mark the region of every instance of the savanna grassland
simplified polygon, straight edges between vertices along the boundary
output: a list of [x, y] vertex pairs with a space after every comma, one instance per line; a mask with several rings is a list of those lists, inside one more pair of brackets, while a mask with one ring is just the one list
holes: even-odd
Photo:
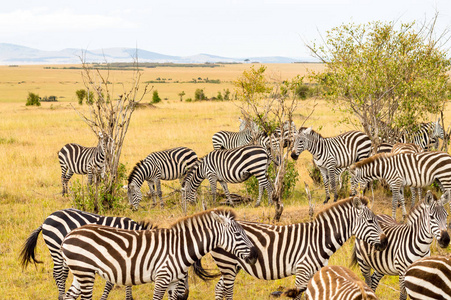
[[[71, 198], [61, 196], [61, 173], [56, 153], [64, 144], [73, 142], [86, 146], [93, 146], [97, 144], [96, 138], [74, 109], [87, 112], [86, 106], [79, 106], [74, 91], [84, 88], [80, 69], [50, 69], [43, 66], [22, 66], [16, 67], [0, 66], [0, 260], [0, 294], [2, 299], [57, 299], [57, 291], [52, 275], [52, 262], [48, 250], [40, 236], [36, 255], [43, 263], [23, 270], [19, 263], [18, 256], [23, 243], [31, 232], [42, 224], [45, 218], [54, 211], [71, 207]], [[183, 99], [193, 98], [195, 89], [203, 89], [209, 99], [228, 88], [233, 93], [233, 82], [251, 65], [237, 64], [212, 68], [198, 67], [172, 67], [143, 69], [142, 82], [166, 79], [166, 83], [151, 83], [163, 100], [160, 104], [136, 109], [123, 148], [121, 162], [127, 166], [127, 174], [138, 161], [152, 152], [178, 146], [186, 146], [195, 150], [199, 157], [212, 150], [211, 138], [214, 133], [220, 130], [238, 131], [240, 111], [238, 103], [230, 101], [181, 102], [178, 94], [183, 90], [186, 94]], [[296, 164], [300, 176], [293, 197], [284, 200], [285, 208], [280, 224], [288, 224], [308, 220], [308, 205], [304, 190], [304, 180], [311, 187], [316, 213], [323, 208], [324, 190], [322, 186], [314, 186], [306, 169], [311, 167], [311, 154], [304, 152]], [[312, 99], [299, 102], [294, 121], [300, 127], [315, 106], [315, 110], [305, 125], [312, 126], [327, 137], [352, 129], [338, 123], [339, 117], [323, 99]], [[134, 212], [127, 208], [108, 211], [109, 215], [128, 216], [138, 221], [147, 220], [163, 226], [170, 224], [183, 215], [179, 202], [181, 197], [177, 194], [166, 199], [167, 205], [166, 209], [149, 208], [151, 200], [147, 198], [143, 201], [147, 208]], [[235, 284], [235, 299], [268, 299], [270, 293], [281, 287], [290, 287], [294, 285], [294, 277], [272, 281], [261, 281], [241, 272]], [[266, 73], [275, 79], [289, 79], [322, 66], [315, 64], [269, 65]], [[275, 211], [265, 203], [262, 207], [254, 208], [252, 204], [242, 205], [235, 208], [239, 218], [261, 222], [270, 222]], [[196, 278], [190, 277], [190, 299], [214, 299], [214, 282], [205, 283]], [[384, 277], [377, 292], [381, 299], [395, 299], [399, 298], [398, 277]], [[108, 77], [118, 95], [131, 82], [131, 71], [112, 70]], [[349, 265], [353, 240], [351, 239], [330, 259], [330, 264]], [[391, 213], [391, 196], [377, 190], [373, 209], [377, 213]], [[59, 102], [43, 103], [41, 107], [28, 107], [24, 105], [29, 91], [42, 96], [57, 96]], [[153, 284], [133, 287], [134, 299], [149, 299], [153, 292]], [[103, 290], [104, 281], [98, 277], [94, 291], [94, 299], [99, 298]], [[124, 299], [124, 288], [115, 288], [108, 299]], [[163, 185], [163, 196], [179, 186], [178, 180]], [[231, 191], [244, 194], [243, 185], [229, 185]], [[71, 182], [78, 180], [85, 183], [87, 179], [75, 174]], [[188, 208], [190, 213], [201, 210], [200, 204]], [[205, 257], [204, 264], [213, 268], [210, 257]], [[146, 104], [152, 100], [150, 92], [143, 100]], [[205, 78], [219, 81], [219, 83], [205, 83]], [[446, 121], [451, 120], [450, 108], [446, 112]], [[450, 247], [439, 251], [451, 253]], [[437, 252], [434, 241], [432, 248], [433, 253]], [[193, 78], [202, 82], [192, 83]], [[124, 192], [124, 204], [128, 201]], [[69, 276], [67, 288], [72, 280]]]

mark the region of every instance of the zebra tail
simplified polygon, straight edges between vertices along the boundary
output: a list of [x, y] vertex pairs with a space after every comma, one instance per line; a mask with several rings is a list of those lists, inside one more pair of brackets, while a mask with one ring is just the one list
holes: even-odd
[[36, 263], [42, 263], [42, 261], [37, 260], [35, 256], [37, 254], [35, 253], [36, 249], [37, 241], [39, 234], [42, 230], [42, 224], [40, 227], [33, 231], [27, 239], [20, 254], [20, 258], [21, 264], [23, 268], [27, 267], [28, 264], [32, 262], [36, 265]]
[[198, 260], [193, 263], [193, 269], [195, 274], [201, 279], [204, 281], [206, 281], [214, 279], [221, 276], [222, 275], [220, 272], [212, 274], [207, 270], [204, 269], [201, 262], [201, 259]]
[[[356, 247], [354, 243], [351, 259], [350, 266], [351, 268], [356, 266], [358, 262], [357, 260], [356, 249]], [[356, 239], [355, 243], [356, 243], [359, 241]]]

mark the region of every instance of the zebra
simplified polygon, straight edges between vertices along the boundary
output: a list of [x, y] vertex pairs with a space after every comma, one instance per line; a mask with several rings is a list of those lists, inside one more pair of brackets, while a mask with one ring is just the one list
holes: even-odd
[[[288, 296], [299, 299], [306, 288], [309, 280], [321, 267], [327, 265], [329, 258], [353, 235], [368, 242], [381, 250], [386, 247], [386, 238], [378, 223], [374, 214], [367, 206], [368, 198], [358, 196], [344, 199], [332, 204], [319, 213], [312, 222], [292, 224], [283, 226], [273, 225], [244, 221], [238, 221], [258, 251], [258, 258], [256, 264], [251, 266], [245, 263], [240, 259], [219, 249], [214, 249], [211, 254], [222, 275], [215, 288], [216, 300], [221, 300], [225, 298], [229, 300], [233, 298], [233, 291], [234, 281], [240, 269], [244, 269], [249, 274], [259, 279], [274, 280], [296, 275], [295, 288], [286, 292]], [[194, 272], [198, 272], [203, 269], [199, 260], [194, 266]]]
[[[400, 299], [405, 300], [407, 296], [405, 291], [404, 280], [405, 273], [408, 267], [415, 261], [423, 257], [430, 255], [430, 246], [435, 236], [440, 247], [445, 248], [449, 245], [450, 239], [446, 226], [447, 212], [444, 206], [449, 201], [449, 192], [445, 192], [439, 200], [436, 200], [432, 193], [428, 191], [424, 200], [418, 203], [409, 214], [405, 224], [400, 224], [394, 219], [386, 215], [382, 215], [378, 216], [378, 222], [386, 234], [388, 241], [388, 245], [386, 249], [378, 252], [374, 252], [374, 247], [357, 238], [355, 244], [352, 259], [353, 264], [358, 263], [366, 283], [375, 291], [381, 278], [385, 275], [399, 276], [400, 292]], [[371, 269], [375, 270], [371, 276]]]
[[417, 130], [412, 129], [403, 131], [401, 137], [399, 141], [401, 143], [413, 143], [419, 146], [425, 150], [431, 150], [431, 148], [439, 149], [438, 148], [439, 139], [444, 139], [444, 131], [443, 127], [439, 124], [440, 118], [436, 122], [420, 123], [417, 128]]
[[273, 185], [268, 177], [267, 171], [270, 159], [266, 151], [260, 146], [251, 145], [253, 146], [245, 146], [229, 150], [215, 150], [211, 152], [204, 157], [199, 159], [193, 167], [189, 171], [182, 185], [182, 199], [184, 203], [189, 202], [195, 202], [197, 188], [206, 177], [209, 181], [214, 202], [216, 199], [216, 186], [218, 181], [223, 189], [229, 203], [233, 204], [227, 185], [227, 183], [242, 183], [253, 175], [257, 178], [259, 186], [259, 193], [256, 206], [260, 205], [263, 192], [265, 188], [268, 195], [268, 200], [271, 204], [272, 200]]
[[[296, 125], [292, 120], [291, 125], [288, 120], [283, 123], [283, 133], [280, 127], [275, 128], [273, 136], [277, 141], [281, 140], [283, 143], [283, 147], [285, 148], [292, 144], [294, 140], [294, 137], [297, 133]], [[239, 131], [241, 132], [249, 128], [253, 133], [261, 133], [261, 132], [256, 123], [252, 121], [249, 122], [240, 118], [239, 117], [240, 123]], [[281, 138], [282, 134], [284, 136]]]
[[313, 156], [314, 162], [320, 170], [323, 181], [325, 186], [326, 196], [324, 203], [328, 202], [330, 198], [329, 191], [329, 181], [334, 194], [334, 201], [338, 200], [338, 193], [336, 187], [338, 174], [352, 164], [370, 156], [371, 152], [371, 140], [367, 135], [359, 131], [350, 131], [334, 137], [324, 138], [310, 127], [309, 128], [301, 127], [295, 139], [294, 146], [291, 156], [295, 161], [304, 150], [309, 151]]
[[64, 195], [68, 193], [68, 183], [73, 174], [88, 174], [88, 185], [92, 184], [93, 175], [99, 170], [103, 179], [105, 172], [106, 139], [100, 131], [99, 136], [98, 145], [95, 147], [86, 147], [73, 143], [67, 144], [59, 150], [58, 155], [60, 165], [62, 172], [61, 178], [63, 187], [62, 194]]
[[61, 250], [64, 261], [73, 274], [74, 280], [64, 299], [76, 299], [81, 293], [81, 299], [91, 299], [95, 277], [96, 273], [106, 280], [116, 284], [128, 286], [155, 282], [153, 300], [162, 299], [167, 289], [170, 299], [178, 299], [178, 283], [186, 281], [188, 268], [196, 261], [213, 249], [219, 248], [245, 261], [250, 264], [255, 263], [257, 252], [241, 226], [235, 220], [235, 214], [232, 210], [219, 209], [202, 212], [179, 220], [169, 228], [165, 228], [142, 231], [121, 229], [98, 225], [88, 225], [75, 229], [68, 234], [61, 245]]
[[160, 202], [160, 207], [164, 207], [162, 196], [160, 180], [174, 180], [178, 178], [182, 181], [182, 177], [186, 175], [187, 171], [192, 167], [197, 160], [197, 154], [192, 150], [185, 147], [179, 147], [151, 153], [143, 160], [137, 163], [128, 177], [127, 193], [129, 202], [133, 209], [137, 209], [139, 204], [142, 199], [142, 194], [140, 189], [144, 181], [147, 181], [152, 195], [154, 205], [156, 205], [156, 196], [158, 195]]
[[427, 186], [438, 180], [442, 193], [451, 189], [451, 157], [448, 153], [442, 152], [424, 152], [422, 153], [405, 153], [391, 154], [381, 153], [354, 164], [350, 168], [352, 193], [356, 194], [356, 187], [358, 183], [363, 184], [378, 179], [384, 179], [390, 187], [393, 195], [392, 206], [392, 217], [396, 218], [397, 203], [400, 201], [402, 209], [402, 215], [404, 219], [406, 215], [405, 202], [401, 192], [404, 186], [421, 187]]
[[410, 265], [405, 274], [405, 278], [404, 279], [406, 291], [411, 300], [436, 299], [451, 300], [451, 256], [432, 256], [420, 259]]
[[378, 299], [373, 291], [359, 278], [348, 268], [341, 266], [325, 266], [316, 273], [309, 282], [306, 291], [306, 299], [311, 300], [318, 300], [322, 299], [327, 300], [359, 300], [361, 299], [374, 300]]
[[[95, 224], [133, 230], [145, 230], [153, 228], [151, 224], [143, 222], [138, 223], [129, 218], [117, 217], [107, 217], [70, 208], [57, 211], [48, 216], [45, 220], [42, 225], [32, 232], [24, 245], [20, 255], [22, 267], [26, 267], [30, 262], [41, 263], [36, 257], [35, 254], [38, 236], [41, 231], [45, 242], [50, 252], [53, 262], [53, 276], [57, 286], [59, 294], [58, 299], [62, 300], [65, 292], [65, 284], [68, 274], [68, 268], [63, 263], [63, 259], [60, 251], [60, 247], [65, 236], [73, 230], [87, 224]], [[103, 300], [107, 299], [108, 295], [114, 285], [108, 281], [105, 286], [104, 292], [101, 298]], [[126, 287], [126, 299], [132, 299], [131, 292], [131, 287]]]

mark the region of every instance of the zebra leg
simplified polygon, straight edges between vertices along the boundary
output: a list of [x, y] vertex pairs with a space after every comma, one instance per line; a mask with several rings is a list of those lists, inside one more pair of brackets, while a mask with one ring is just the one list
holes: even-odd
[[313, 275], [314, 272], [310, 271], [305, 265], [301, 265], [297, 267], [296, 271], [295, 288], [291, 289], [289, 289], [285, 292], [284, 293], [285, 296], [299, 300], [300, 300], [304, 291], [306, 290], [308, 282]]
[[63, 300], [77, 299], [81, 292], [81, 288], [79, 283], [76, 278], [74, 278], [71, 286], [67, 292], [64, 296]]
[[[153, 300], [162, 300], [165, 293], [168, 288], [172, 288], [173, 289], [171, 281], [170, 274], [165, 272], [171, 272], [167, 269], [163, 271], [162, 270], [163, 275], [157, 275], [155, 281], [155, 286], [154, 291]], [[176, 281], [174, 284], [175, 285]]]
[[266, 178], [267, 180], [266, 186], [266, 190], [268, 195], [268, 201], [269, 205], [272, 205], [273, 203], [272, 197], [274, 190], [274, 188], [272, 182], [268, 179], [270, 178]]
[[338, 199], [338, 194], [337, 190], [335, 173], [336, 171], [337, 170], [333, 169], [329, 172], [329, 178], [331, 186], [331, 188], [334, 193], [334, 201], [335, 203]]
[[[213, 203], [217, 202], [216, 201], [217, 185], [217, 178], [215, 176], [211, 175], [209, 175], [208, 178], [210, 184], [210, 188], [213, 199]], [[225, 190], [224, 191], [225, 193]]]
[[227, 199], [228, 203], [233, 206], [234, 204], [231, 198], [230, 193], [228, 189], [228, 187], [225, 181], [219, 181], [219, 182], [223, 189]]
[[234, 274], [223, 274], [218, 283], [216, 284], [215, 289], [215, 300], [221, 300], [225, 299], [228, 300], [233, 300], [234, 284], [234, 282], [236, 277], [236, 273]]
[[64, 300], [69, 299], [77, 299], [77, 298], [81, 293], [81, 300], [88, 300], [92, 299], [93, 287], [94, 286], [95, 274], [89, 274], [83, 273], [83, 279], [81, 285], [77, 278], [78, 277], [75, 273], [72, 285], [66, 294], [64, 298]]
[[[107, 281], [105, 285], [104, 291], [100, 299], [101, 300], [106, 300], [108, 298], [109, 294], [110, 293], [114, 286], [114, 284], [108, 281]], [[126, 286], [126, 300], [131, 300], [131, 288], [132, 287]], [[130, 297], [128, 297], [128, 290], [130, 287]]]
[[381, 274], [376, 271], [374, 271], [371, 277], [371, 287], [373, 291], [377, 291], [376, 290], [381, 279], [383, 278], [384, 274]]
[[63, 185], [63, 194], [67, 194], [68, 192], [68, 183], [72, 176], [73, 176], [74, 172], [73, 172], [70, 170], [68, 170], [67, 174], [66, 174], [63, 179], [62, 177]]
[[126, 286], [126, 300], [133, 300], [132, 293], [132, 287], [130, 286]]
[[410, 187], [411, 195], [411, 208], [413, 208], [415, 204], [416, 194], [416, 188], [414, 187]]
[[155, 185], [153, 181], [148, 180], [147, 183], [149, 187], [149, 191], [151, 195], [153, 202], [152, 207], [155, 207], [156, 205], [156, 198]]
[[323, 202], [324, 204], [328, 202], [330, 198], [329, 189], [329, 180], [328, 171], [327, 169], [322, 167], [317, 167], [320, 169], [321, 175], [323, 179], [323, 182], [325, 187], [326, 197], [324, 202]]
[[63, 299], [65, 292], [65, 286], [66, 280], [68, 276], [68, 268], [63, 265], [63, 262], [61, 257], [60, 256], [52, 255], [52, 258], [54, 263], [53, 272], [53, 276], [57, 286], [59, 294], [58, 299], [61, 300]]
[[162, 196], [161, 187], [161, 183], [159, 179], [157, 178], [154, 183], [155, 183], [156, 190], [156, 194], [157, 194], [160, 200], [160, 207], [163, 208], [164, 208], [164, 204]]

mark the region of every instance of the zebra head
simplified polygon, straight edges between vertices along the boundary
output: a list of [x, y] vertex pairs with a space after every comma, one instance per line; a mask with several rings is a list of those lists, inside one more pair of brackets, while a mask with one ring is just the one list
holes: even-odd
[[199, 158], [192, 166], [188, 171], [186, 175], [181, 184], [182, 203], [186, 203], [186, 201], [191, 202], [195, 202], [196, 198], [196, 193], [197, 189], [204, 177], [201, 174], [201, 166], [203, 162], [204, 158]]
[[233, 212], [229, 211], [218, 212], [212, 211], [211, 215], [213, 219], [217, 224], [218, 231], [218, 247], [219, 247], [232, 254], [249, 264], [255, 264], [258, 257], [258, 251], [250, 240], [242, 227], [235, 220], [235, 215]]
[[139, 204], [142, 199], [142, 193], [139, 186], [135, 183], [134, 182], [130, 182], [128, 185], [127, 192], [128, 199], [131, 206], [132, 206], [132, 210], [137, 210], [139, 206]]
[[444, 130], [442, 126], [441, 126], [439, 122], [440, 122], [440, 118], [433, 124], [435, 125], [434, 127], [433, 136], [431, 137], [436, 138], [444, 139]]
[[437, 240], [440, 247], [445, 248], [447, 247], [450, 241], [450, 237], [447, 231], [447, 226], [446, 222], [448, 214], [444, 206], [449, 200], [449, 191], [447, 191], [443, 194], [439, 200], [436, 200], [434, 196], [431, 191], [428, 191], [424, 200], [425, 204], [429, 207], [430, 223], [430, 229], [431, 233]]
[[369, 201], [362, 197], [362, 198], [357, 196], [353, 198], [352, 205], [357, 217], [355, 221], [351, 224], [352, 228], [352, 233], [357, 239], [362, 240], [371, 245], [374, 245], [376, 250], [380, 251], [384, 250], [387, 246], [388, 241], [385, 234], [381, 228], [374, 213], [365, 205]]
[[306, 150], [307, 139], [307, 135], [311, 134], [312, 130], [311, 126], [310, 128], [301, 127], [298, 132], [295, 136], [293, 148], [293, 150], [291, 154], [292, 159], [297, 160], [300, 154], [305, 150]]

